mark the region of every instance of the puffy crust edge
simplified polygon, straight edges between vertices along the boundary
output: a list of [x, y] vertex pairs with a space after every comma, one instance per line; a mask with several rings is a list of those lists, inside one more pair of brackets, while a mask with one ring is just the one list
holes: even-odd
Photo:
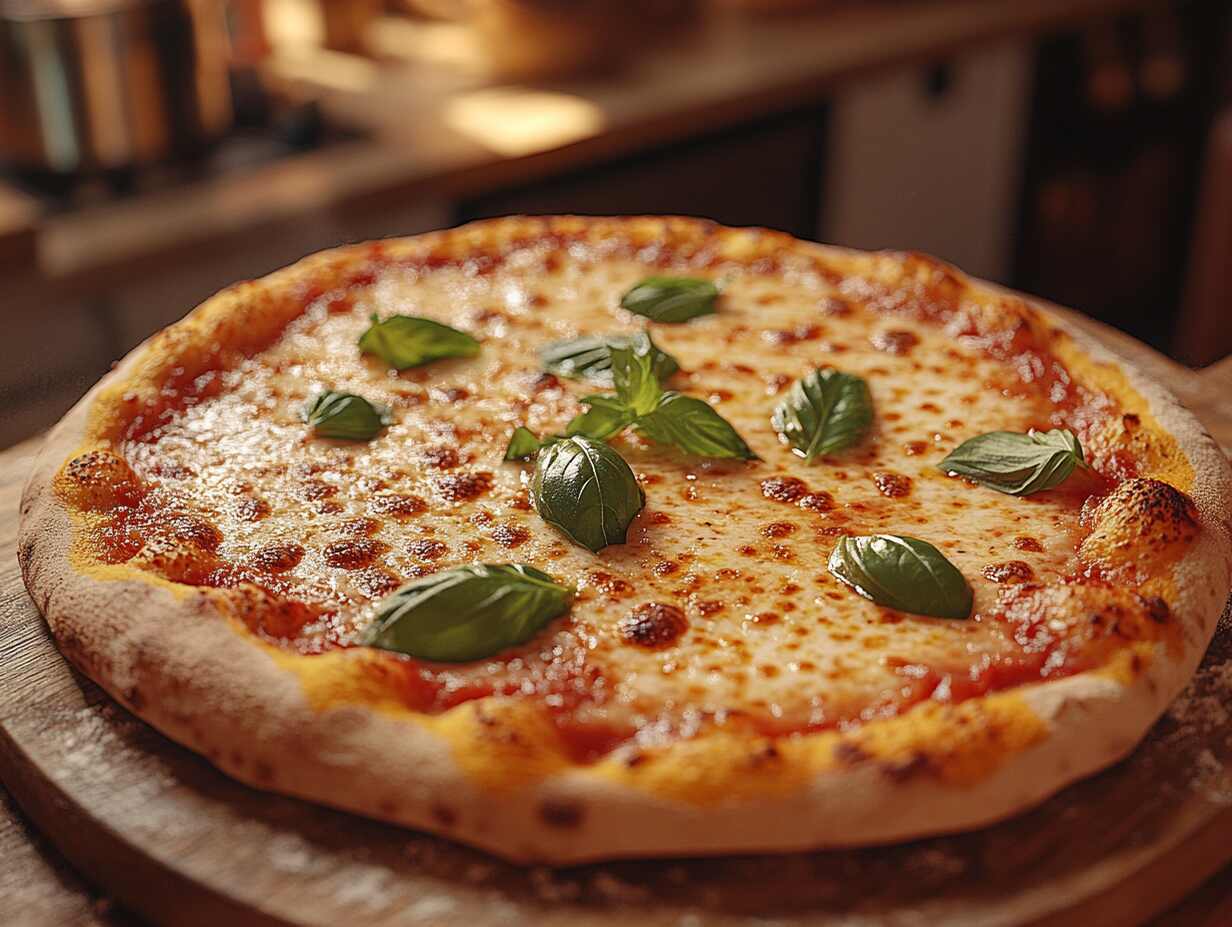
[[[215, 609], [204, 595], [148, 576], [85, 564], [74, 546], [73, 517], [51, 487], [62, 464], [100, 433], [94, 403], [158, 366], [167, 345], [204, 340], [240, 301], [363, 262], [366, 251], [353, 247], [317, 256], [254, 284], [223, 292], [190, 315], [190, 321], [138, 348], [75, 407], [48, 437], [23, 495], [18, 553], [27, 587], [68, 657], [129, 709], [245, 783], [449, 836], [514, 860], [565, 863], [619, 857], [791, 850], [888, 842], [977, 827], [1016, 813], [1127, 754], [1192, 674], [1218, 622], [1232, 577], [1229, 531], [1232, 471], [1214, 442], [1168, 392], [1037, 303], [1032, 323], [1060, 333], [1053, 346], [1073, 372], [1149, 413], [1192, 473], [1190, 492], [1205, 530], [1173, 567], [1173, 609], [1186, 628], [1180, 653], [1146, 653], [1141, 670], [1113, 667], [967, 702], [948, 711], [926, 707], [861, 729], [886, 738], [864, 751], [841, 748], [833, 731], [789, 739], [781, 752], [749, 737], [715, 736], [677, 744], [654, 776], [630, 777], [616, 758], [581, 767], [555, 761], [548, 733], [511, 703], [474, 701], [436, 718], [374, 704], [318, 702], [290, 657], [257, 642]], [[503, 241], [558, 224], [607, 235], [715, 233], [738, 252], [753, 237], [777, 250], [851, 264], [857, 271], [869, 256], [800, 242], [778, 233], [721, 229], [693, 220], [499, 220], [388, 245], [422, 249], [425, 240], [463, 249], [478, 239]], [[964, 771], [961, 756], [946, 775], [911, 775], [912, 728], [939, 743], [974, 723], [976, 730], [1012, 740], [1003, 762]], [[983, 292], [1005, 292], [957, 276]], [[750, 790], [730, 787], [743, 780], [762, 784]]]

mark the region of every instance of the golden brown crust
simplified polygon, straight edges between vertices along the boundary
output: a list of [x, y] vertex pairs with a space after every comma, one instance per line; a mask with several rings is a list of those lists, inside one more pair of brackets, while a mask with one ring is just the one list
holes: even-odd
[[306, 657], [262, 643], [244, 631], [243, 600], [193, 588], [212, 556], [208, 534], [190, 527], [124, 565], [101, 562], [81, 537], [107, 509], [136, 492], [133, 471], [115, 449], [120, 438], [156, 415], [167, 382], [186, 383], [264, 348], [305, 305], [305, 291], [364, 275], [374, 253], [365, 245], [317, 256], [264, 280], [227, 290], [136, 351], [56, 428], [25, 491], [20, 546], [25, 582], [69, 657], [134, 711], [243, 781], [457, 837], [513, 858], [565, 861], [624, 855], [772, 850], [884, 841], [973, 826], [1013, 813], [1126, 753], [1188, 677], [1211, 635], [1230, 584], [1228, 465], [1199, 426], [1171, 397], [1043, 311], [921, 255], [863, 255], [801, 243], [774, 232], [723, 229], [692, 220], [506, 219], [381, 245], [383, 258], [428, 264], [491, 257], [516, 243], [585, 241], [601, 252], [670, 248], [688, 263], [730, 262], [778, 273], [829, 273], [891, 312], [929, 301], [956, 309], [945, 323], [957, 336], [1009, 343], [1022, 331], [1048, 343], [1073, 377], [1115, 398], [1124, 414], [1105, 425], [1098, 449], [1108, 467], [1131, 464], [1138, 472], [1093, 508], [1083, 559], [1104, 573], [1131, 570], [1150, 578], [1137, 592], [1027, 585], [1006, 589], [1025, 622], [1096, 615], [1090, 640], [1105, 641], [1109, 627], [1125, 640], [1087, 673], [949, 705], [931, 704], [842, 733], [833, 729], [774, 739], [750, 730], [716, 730], [660, 748], [617, 753], [581, 767], [535, 706], [508, 698], [483, 698], [434, 715], [416, 714], [362, 667], [375, 659], [369, 651], [347, 650]]

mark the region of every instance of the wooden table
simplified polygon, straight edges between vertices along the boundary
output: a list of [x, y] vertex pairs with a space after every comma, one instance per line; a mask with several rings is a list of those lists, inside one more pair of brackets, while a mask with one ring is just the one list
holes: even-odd
[[[29, 827], [6, 794], [0, 791], [0, 922], [28, 927], [137, 927], [139, 920], [88, 885], [41, 836]], [[1150, 904], [1173, 906], [1149, 922], [1155, 927], [1226, 927], [1232, 923], [1232, 865], [1198, 885], [1208, 873], [1210, 859], [1225, 858], [1232, 812], [1224, 812], [1214, 828], [1205, 828], [1198, 841], [1190, 840], [1188, 855], [1174, 853], [1149, 865], [1134, 881], [1138, 885], [1110, 900], [1106, 893], [1071, 910], [1057, 922], [1068, 925], [1124, 923], [1127, 918], [1157, 914]], [[1107, 344], [1171, 387], [1200, 417], [1226, 450], [1232, 453], [1232, 358], [1199, 373], [1183, 368], [1124, 335], [1075, 316]], [[0, 503], [11, 507], [38, 445], [32, 440], [0, 454]], [[12, 545], [11, 535], [4, 537], [3, 544]]]

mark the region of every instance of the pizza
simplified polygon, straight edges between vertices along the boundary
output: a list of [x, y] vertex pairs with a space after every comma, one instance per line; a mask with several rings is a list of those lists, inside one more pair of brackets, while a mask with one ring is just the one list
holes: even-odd
[[855, 252], [691, 219], [506, 218], [412, 238], [342, 248], [224, 291], [129, 354], [52, 432], [23, 496], [19, 556], [26, 584], [65, 656], [127, 708], [242, 782], [461, 840], [513, 860], [561, 863], [612, 857], [763, 852], [882, 843], [977, 827], [1017, 812], [1127, 754], [1190, 676], [1212, 635], [1232, 583], [1228, 463], [1199, 424], [1166, 393], [1040, 306], [920, 254]]

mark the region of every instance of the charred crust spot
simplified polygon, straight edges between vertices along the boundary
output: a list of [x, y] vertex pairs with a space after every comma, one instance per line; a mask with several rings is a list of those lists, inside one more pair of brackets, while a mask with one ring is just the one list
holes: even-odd
[[773, 741], [766, 741], [752, 750], [748, 757], [749, 765], [756, 768], [772, 765], [778, 762], [781, 758], [781, 754], [776, 745]]
[[891, 329], [877, 332], [870, 340], [873, 347], [880, 351], [898, 356], [903, 356], [909, 353], [920, 341], [919, 337], [912, 331]]
[[855, 766], [868, 761], [872, 758], [862, 747], [855, 743], [844, 740], [834, 746], [834, 756], [837, 761], [846, 766]]
[[144, 495], [140, 482], [126, 460], [109, 451], [96, 449], [74, 458], [67, 465], [64, 472], [69, 488], [75, 500], [86, 509], [101, 509], [119, 505], [133, 505]]
[[773, 501], [788, 503], [795, 503], [809, 492], [807, 484], [799, 478], [787, 476], [776, 476], [767, 478], [761, 481], [760, 486], [763, 496]]
[[254, 552], [247, 560], [247, 565], [258, 572], [275, 573], [287, 572], [295, 568], [301, 561], [305, 552], [303, 547], [296, 543], [275, 543], [263, 547]]
[[914, 751], [910, 757], [894, 761], [886, 761], [879, 764], [879, 768], [884, 775], [895, 782], [904, 782], [924, 772], [930, 768], [932, 762], [924, 752]]
[[21, 545], [18, 554], [19, 563], [24, 567], [28, 567], [33, 559], [35, 547], [35, 539], [29, 536]]
[[358, 570], [371, 566], [376, 559], [389, 548], [381, 541], [370, 539], [348, 539], [328, 544], [323, 551], [323, 558], [328, 565], [345, 570]]
[[530, 531], [523, 526], [506, 524], [496, 525], [492, 532], [492, 537], [495, 543], [504, 548], [515, 548], [526, 542], [530, 537]]
[[1013, 540], [1013, 545], [1016, 549], [1028, 552], [1042, 552], [1044, 549], [1041, 543], [1035, 538], [1028, 536], [1018, 536]]
[[424, 450], [422, 457], [424, 462], [428, 467], [445, 470], [458, 466], [460, 459], [456, 449], [449, 446], [437, 446]]
[[584, 809], [579, 803], [560, 800], [546, 800], [539, 805], [539, 815], [541, 819], [547, 826], [558, 829], [576, 829], [581, 826], [584, 816]]
[[873, 475], [873, 480], [879, 492], [884, 496], [890, 498], [899, 498], [909, 495], [912, 489], [912, 482], [910, 478], [902, 474], [890, 471], [876, 471]]
[[1158, 624], [1164, 624], [1168, 622], [1170, 615], [1170, 608], [1165, 600], [1156, 596], [1143, 598], [1143, 602], [1145, 609], [1146, 617], [1150, 620]]
[[427, 503], [420, 497], [408, 494], [388, 493], [380, 493], [371, 497], [368, 502], [368, 508], [372, 513], [391, 515], [397, 518], [406, 518], [421, 514], [427, 510]]
[[492, 474], [485, 472], [448, 474], [434, 480], [435, 489], [442, 497], [451, 502], [462, 502], [474, 499], [488, 492], [492, 483]]
[[1197, 535], [1198, 527], [1195, 508], [1190, 498], [1166, 482], [1148, 478], [1136, 478], [1123, 481], [1097, 505], [1084, 507], [1083, 518], [1092, 530], [1079, 547], [1079, 554], [1084, 560], [1110, 569], [1136, 562], [1143, 567], [1156, 566], [1177, 546], [1191, 541]]
[[1034, 573], [1030, 565], [1023, 561], [1015, 560], [989, 564], [983, 568], [982, 575], [991, 581], [997, 583], [1023, 583], [1034, 579]]
[[688, 629], [688, 621], [683, 611], [677, 607], [666, 603], [651, 602], [639, 605], [619, 621], [618, 630], [623, 640], [628, 643], [649, 649], [665, 648], [675, 643]]
[[428, 561], [439, 559], [448, 552], [448, 546], [440, 541], [426, 538], [422, 538], [411, 542], [408, 546], [409, 553], [417, 559]]

